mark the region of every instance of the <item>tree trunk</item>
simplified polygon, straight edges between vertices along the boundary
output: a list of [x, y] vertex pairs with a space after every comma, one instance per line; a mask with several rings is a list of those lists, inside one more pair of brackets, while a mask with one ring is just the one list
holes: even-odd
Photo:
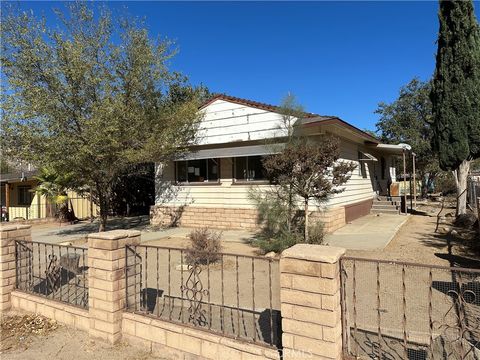
[[467, 178], [469, 173], [470, 167], [470, 160], [464, 160], [453, 173], [455, 178], [456, 185], [457, 191], [457, 197], [456, 216], [463, 215], [461, 214], [466, 214], [467, 206]]
[[292, 217], [292, 213], [293, 203], [292, 205], [293, 199], [293, 194], [291, 185], [289, 183], [288, 188], [288, 198], [289, 196], [288, 203], [288, 211], [287, 218], [288, 216], [287, 222], [288, 232], [292, 231], [291, 230], [291, 226], [293, 215]]
[[309, 223], [308, 204], [308, 199], [305, 199], [304, 206], [305, 217], [304, 232], [304, 239], [305, 243], [309, 243]]
[[108, 198], [101, 189], [97, 189], [99, 201], [100, 213], [100, 217], [99, 232], [107, 231], [106, 230], [107, 223], [108, 209]]

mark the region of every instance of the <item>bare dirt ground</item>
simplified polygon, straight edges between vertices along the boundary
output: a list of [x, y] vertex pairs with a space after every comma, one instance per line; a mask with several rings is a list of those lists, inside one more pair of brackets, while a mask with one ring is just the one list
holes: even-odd
[[[31, 316], [27, 322], [21, 319], [25, 314], [13, 313], [2, 320], [2, 331], [0, 345], [0, 359], [5, 360], [49, 360], [53, 359], [64, 360], [119, 360], [147, 360], [162, 359], [123, 342], [114, 346], [101, 341], [90, 339], [86, 332], [78, 331], [58, 324], [53, 321], [37, 316]], [[49, 325], [47, 329], [38, 324], [43, 322]], [[38, 323], [31, 327], [31, 323]], [[12, 322], [17, 323], [12, 326]]]
[[[376, 262], [360, 260], [347, 260], [343, 263], [345, 274], [345, 287], [347, 318], [351, 332], [348, 343], [352, 355], [356, 355], [361, 359], [379, 358], [404, 359], [406, 351], [411, 358], [453, 358], [459, 346], [471, 351], [475, 350], [474, 341], [478, 341], [480, 296], [478, 285], [480, 274], [461, 270], [452, 271], [447, 268], [433, 268], [415, 265], [402, 265], [401, 262], [461, 268], [480, 269], [479, 242], [477, 231], [453, 225], [455, 208], [449, 207], [443, 209], [438, 217], [440, 208], [434, 204], [426, 204], [418, 207], [384, 250], [348, 251], [346, 255], [369, 259], [379, 259], [397, 261], [401, 264], [389, 263], [376, 264]], [[463, 299], [461, 316], [457, 314], [459, 297]], [[382, 329], [382, 337], [377, 335], [379, 323]], [[473, 340], [470, 344], [467, 340], [467, 332]], [[463, 319], [460, 327], [458, 323], [459, 316]]]
[[[346, 255], [370, 258], [448, 266], [457, 266], [471, 268], [480, 268], [480, 240], [474, 232], [457, 227], [452, 224], [454, 217], [449, 215], [456, 213], [453, 207], [445, 207], [440, 214], [441, 220], [438, 226], [438, 231], [434, 232], [437, 226], [437, 216], [440, 210], [440, 204], [429, 204], [427, 205], [419, 205], [416, 212], [410, 215], [408, 220], [398, 232], [393, 240], [383, 250], [370, 250], [366, 251], [354, 250], [348, 251]], [[450, 230], [455, 230], [459, 234], [451, 234]]]
[[[227, 253], [238, 254], [250, 256], [258, 256], [263, 252], [258, 248], [253, 246], [245, 242], [235, 241], [222, 241], [222, 252]], [[170, 247], [185, 249], [190, 245], [190, 240], [186, 237], [173, 236], [169, 236], [160, 239], [142, 242], [142, 245]]]

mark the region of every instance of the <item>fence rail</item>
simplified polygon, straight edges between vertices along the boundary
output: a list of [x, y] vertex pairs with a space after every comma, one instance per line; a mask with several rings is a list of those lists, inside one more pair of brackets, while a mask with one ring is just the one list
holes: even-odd
[[412, 360], [435, 359], [480, 359], [480, 269], [455, 268], [349, 257], [344, 257], [341, 261], [343, 341], [345, 354], [362, 358], [379, 359], [408, 359]]
[[88, 249], [79, 247], [62, 245], [50, 244], [32, 241], [17, 241], [15, 243], [16, 269], [16, 288], [19, 290], [84, 308], [88, 308], [88, 268], [87, 264], [88, 258]]
[[185, 324], [239, 339], [279, 347], [280, 332], [279, 265], [277, 260], [268, 258], [222, 253], [206, 253], [192, 259], [191, 254], [186, 250], [164, 247], [139, 245], [126, 247], [126, 287], [127, 311], [138, 312], [170, 321]]

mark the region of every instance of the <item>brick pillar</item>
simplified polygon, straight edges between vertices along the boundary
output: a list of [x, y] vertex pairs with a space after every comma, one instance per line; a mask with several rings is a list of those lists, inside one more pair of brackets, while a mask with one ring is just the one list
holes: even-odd
[[120, 340], [121, 336], [121, 331], [122, 313], [125, 307], [125, 245], [135, 245], [140, 243], [140, 232], [133, 230], [115, 230], [100, 233], [88, 234], [89, 295], [90, 336], [100, 338], [113, 344]]
[[326, 246], [303, 244], [298, 244], [283, 252], [280, 261], [281, 305], [283, 337], [282, 338], [284, 360], [303, 358], [314, 359], [342, 359], [342, 333], [340, 295], [340, 272], [339, 259], [344, 254], [345, 249]]
[[11, 308], [11, 292], [15, 289], [16, 273], [15, 250], [15, 240], [24, 240], [31, 241], [31, 230], [30, 225], [4, 225], [0, 226], [0, 316]]

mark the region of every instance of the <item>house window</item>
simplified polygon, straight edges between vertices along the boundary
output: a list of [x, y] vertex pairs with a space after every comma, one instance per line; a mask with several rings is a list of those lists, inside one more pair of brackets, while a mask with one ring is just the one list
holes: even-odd
[[31, 190], [31, 186], [19, 186], [18, 189], [18, 205], [30, 205], [32, 201], [33, 198]]
[[262, 163], [262, 156], [249, 156], [245, 157], [238, 157], [234, 158], [234, 169], [235, 181], [258, 181], [267, 180], [266, 173]]
[[202, 159], [198, 160], [177, 161], [175, 162], [176, 172], [176, 183], [194, 183], [215, 182], [219, 182], [219, 159]]
[[367, 178], [367, 174], [365, 161], [363, 160], [363, 156], [364, 156], [362, 152], [358, 152], [359, 171], [359, 176], [361, 176], [363, 178]]

